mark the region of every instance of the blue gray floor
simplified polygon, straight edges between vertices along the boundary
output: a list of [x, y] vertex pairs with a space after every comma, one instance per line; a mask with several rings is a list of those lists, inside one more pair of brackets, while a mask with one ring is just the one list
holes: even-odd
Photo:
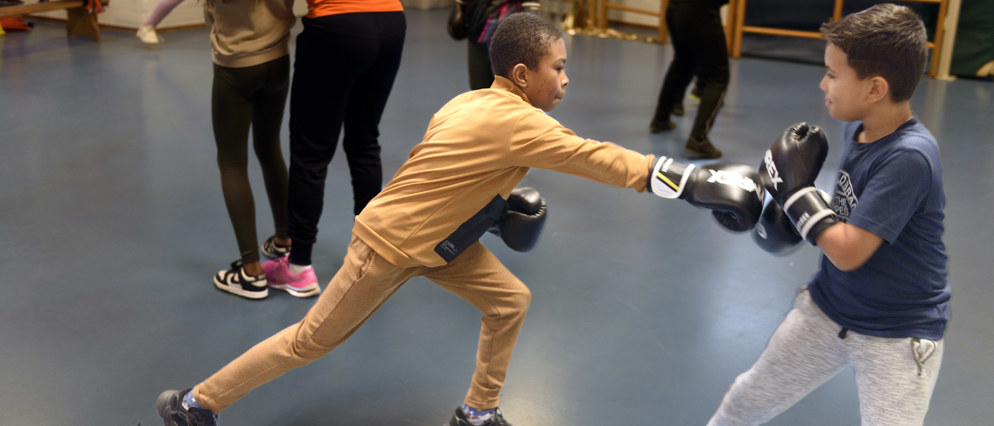
[[[209, 115], [211, 68], [208, 39], [204, 29], [165, 33], [166, 44], [147, 49], [129, 32], [105, 31], [99, 44], [85, 38], [65, 39], [63, 25], [41, 22], [30, 32], [0, 36], [0, 282], [0, 425], [159, 425], [153, 402], [162, 389], [192, 386], [252, 345], [301, 318], [312, 302], [277, 292], [259, 303], [214, 290], [211, 276], [238, 255], [222, 200]], [[749, 367], [789, 308], [795, 291], [813, 273], [819, 253], [811, 246], [779, 259], [757, 249], [747, 235], [723, 232], [703, 209], [537, 169], [523, 183], [539, 188], [549, 203], [549, 219], [542, 241], [529, 255], [509, 251], [490, 235], [483, 240], [533, 291], [533, 302], [508, 375], [501, 404], [509, 420], [518, 426], [703, 425], [736, 375]], [[398, 292], [355, 336], [330, 355], [254, 391], [222, 414], [224, 425], [440, 425], [463, 399], [473, 367], [479, 315], [471, 306], [425, 280], [416, 278]], [[954, 82], [923, 81], [912, 105], [941, 142], [948, 200], [946, 232], [953, 297], [946, 356], [928, 418], [929, 426], [991, 424], [994, 342], [994, 294], [989, 211], [994, 204], [992, 128], [994, 84], [963, 80]], [[682, 118], [674, 132], [652, 136], [646, 131], [671, 47], [576, 35], [567, 38], [569, 86], [565, 102], [551, 114], [578, 134], [657, 154], [679, 155], [693, 117]], [[781, 130], [799, 120], [826, 126], [834, 144], [819, 185], [827, 188], [835, 171], [840, 126], [827, 115], [818, 86], [823, 67], [764, 59], [733, 59], [730, 91], [711, 137], [730, 161], [754, 165]], [[421, 137], [434, 110], [467, 87], [464, 45], [446, 38], [445, 10], [411, 11], [403, 63], [381, 126], [385, 170], [392, 175]], [[314, 259], [319, 279], [326, 282], [340, 265], [351, 227], [351, 194], [344, 160], [336, 157], [328, 177], [327, 202]], [[778, 425], [858, 425], [858, 396], [848, 369], [769, 424]], [[261, 238], [271, 233], [258, 166], [252, 164]]]

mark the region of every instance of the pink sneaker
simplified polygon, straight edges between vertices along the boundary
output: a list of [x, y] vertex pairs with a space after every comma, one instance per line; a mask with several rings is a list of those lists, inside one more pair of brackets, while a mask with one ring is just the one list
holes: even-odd
[[296, 275], [290, 273], [289, 268], [290, 264], [287, 256], [263, 262], [262, 267], [266, 277], [269, 287], [286, 291], [294, 297], [303, 298], [311, 297], [319, 294], [321, 291], [312, 267]]

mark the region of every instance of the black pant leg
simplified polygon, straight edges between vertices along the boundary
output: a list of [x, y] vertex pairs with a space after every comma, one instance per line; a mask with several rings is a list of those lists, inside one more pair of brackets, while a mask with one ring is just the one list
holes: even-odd
[[[385, 12], [381, 13], [349, 13], [302, 20], [305, 28], [298, 37], [290, 99], [290, 166], [288, 207], [288, 230], [293, 242], [290, 261], [296, 264], [310, 264], [312, 248], [318, 232], [318, 223], [323, 209], [325, 184], [329, 164], [333, 158], [347, 113], [350, 96], [369, 96], [355, 90], [355, 83], [375, 64], [380, 52], [383, 31], [390, 32], [381, 24], [385, 14], [403, 18], [403, 12]], [[392, 79], [388, 82], [379, 82], [389, 89], [392, 85]], [[382, 108], [373, 121], [378, 123]]]

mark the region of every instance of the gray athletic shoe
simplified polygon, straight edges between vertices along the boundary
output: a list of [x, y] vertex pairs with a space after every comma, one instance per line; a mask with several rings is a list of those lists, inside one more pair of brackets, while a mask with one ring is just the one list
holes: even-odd
[[[472, 426], [467, 416], [463, 411], [461, 406], [455, 410], [455, 413], [448, 424], [448, 426]], [[482, 426], [513, 426], [504, 419], [502, 413], [499, 408], [497, 408], [493, 417], [486, 421]]]
[[162, 392], [159, 396], [156, 404], [158, 413], [163, 420], [165, 426], [217, 426], [217, 415], [206, 409], [192, 407], [188, 410], [183, 407], [182, 402], [185, 395], [193, 389], [188, 389], [183, 391], [169, 390]]

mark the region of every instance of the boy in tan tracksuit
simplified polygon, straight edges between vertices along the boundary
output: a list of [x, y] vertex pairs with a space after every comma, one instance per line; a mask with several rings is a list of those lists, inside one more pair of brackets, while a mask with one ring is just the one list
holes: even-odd
[[492, 41], [491, 54], [497, 76], [491, 88], [464, 93], [451, 100], [434, 115], [422, 142], [411, 150], [410, 157], [383, 190], [356, 218], [353, 234], [343, 265], [304, 319], [257, 345], [190, 391], [165, 391], [159, 398], [159, 411], [168, 425], [213, 425], [216, 414], [258, 386], [326, 354], [350, 337], [375, 311], [409, 279], [421, 275], [472, 304], [482, 312], [476, 370], [464, 402], [450, 421], [450, 425], [508, 425], [497, 407], [507, 368], [530, 301], [530, 290], [478, 241], [504, 209], [504, 200], [532, 167], [546, 168], [641, 192], [650, 188], [664, 198], [684, 198], [694, 204], [721, 211], [748, 226], [754, 224], [762, 204], [762, 190], [730, 185], [698, 181], [693, 167], [644, 155], [616, 145], [580, 138], [545, 114], [561, 102], [568, 79], [564, 72], [567, 51], [559, 29], [531, 14], [516, 14], [504, 20]]

